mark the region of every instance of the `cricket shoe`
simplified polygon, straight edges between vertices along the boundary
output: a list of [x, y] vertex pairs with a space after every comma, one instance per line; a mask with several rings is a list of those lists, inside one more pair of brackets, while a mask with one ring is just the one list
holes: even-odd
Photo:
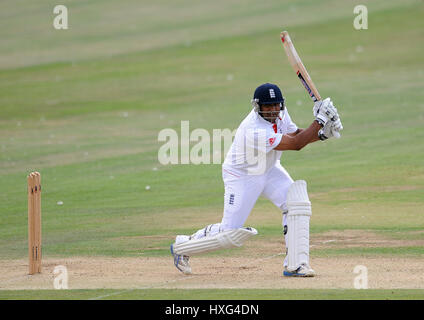
[[192, 272], [191, 268], [189, 264], [189, 256], [175, 254], [173, 250], [173, 245], [172, 243], [170, 249], [172, 254], [174, 258], [174, 264], [178, 270], [187, 275], [192, 274]]
[[284, 269], [283, 275], [289, 277], [313, 277], [316, 275], [314, 270], [309, 267], [309, 266], [305, 264], [301, 264], [297, 269], [293, 271], [289, 271], [286, 266]]

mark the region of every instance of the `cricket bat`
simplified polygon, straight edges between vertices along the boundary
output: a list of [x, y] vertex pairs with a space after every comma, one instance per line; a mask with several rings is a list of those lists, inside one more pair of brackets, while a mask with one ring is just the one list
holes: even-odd
[[321, 100], [321, 97], [312, 80], [308, 73], [297, 52], [295, 48], [287, 31], [283, 31], [280, 35], [286, 53], [288, 57], [290, 63], [297, 75], [299, 79], [303, 85], [314, 102]]
[[[280, 35], [283, 46], [288, 57], [288, 59], [299, 79], [314, 102], [320, 101], [321, 97], [311, 78], [308, 73], [297, 52], [289, 35], [287, 31], [283, 31]], [[334, 134], [336, 138], [340, 138], [340, 133], [336, 132]]]

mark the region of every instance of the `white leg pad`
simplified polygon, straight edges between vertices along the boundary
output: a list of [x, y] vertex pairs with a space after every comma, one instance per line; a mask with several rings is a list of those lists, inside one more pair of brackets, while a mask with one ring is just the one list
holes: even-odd
[[308, 197], [306, 181], [298, 180], [293, 183], [288, 190], [287, 199], [288, 214], [287, 215], [287, 232], [288, 262], [287, 270], [292, 271], [296, 270], [301, 264], [305, 264], [309, 266], [309, 223], [312, 212], [311, 211], [311, 204]]
[[220, 232], [212, 236], [208, 236], [198, 239], [192, 239], [187, 241], [183, 243], [175, 243], [173, 246], [174, 253], [181, 255], [191, 256], [197, 254], [203, 253], [219, 249], [223, 249], [242, 246], [245, 241], [252, 236], [258, 233], [256, 229], [252, 228], [240, 228], [236, 229], [230, 230]]

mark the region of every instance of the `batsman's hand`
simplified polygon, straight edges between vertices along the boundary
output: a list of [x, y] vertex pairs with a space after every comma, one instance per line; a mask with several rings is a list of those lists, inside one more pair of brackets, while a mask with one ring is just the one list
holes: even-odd
[[331, 121], [331, 120], [326, 123], [323, 128], [320, 129], [318, 133], [318, 138], [319, 136], [320, 140], [325, 140], [331, 138], [331, 137], [340, 138], [340, 131], [344, 128], [339, 117], [336, 121]]
[[334, 106], [330, 98], [323, 99], [325, 100], [315, 102], [314, 104], [313, 111], [314, 116], [317, 122], [323, 127], [325, 126], [327, 122], [331, 121], [335, 122], [339, 117], [337, 110]]

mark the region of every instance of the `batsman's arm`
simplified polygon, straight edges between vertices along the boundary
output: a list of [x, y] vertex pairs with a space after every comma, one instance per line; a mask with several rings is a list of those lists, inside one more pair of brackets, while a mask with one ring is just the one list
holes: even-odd
[[304, 130], [305, 129], [298, 128], [295, 132], [289, 133], [288, 134], [288, 135], [293, 137], [294, 136], [295, 136]]
[[284, 135], [283, 136], [280, 142], [274, 149], [282, 151], [283, 150], [300, 150], [308, 144], [320, 140], [318, 136], [318, 132], [322, 127], [316, 120], [306, 129], [299, 129], [295, 133]]

